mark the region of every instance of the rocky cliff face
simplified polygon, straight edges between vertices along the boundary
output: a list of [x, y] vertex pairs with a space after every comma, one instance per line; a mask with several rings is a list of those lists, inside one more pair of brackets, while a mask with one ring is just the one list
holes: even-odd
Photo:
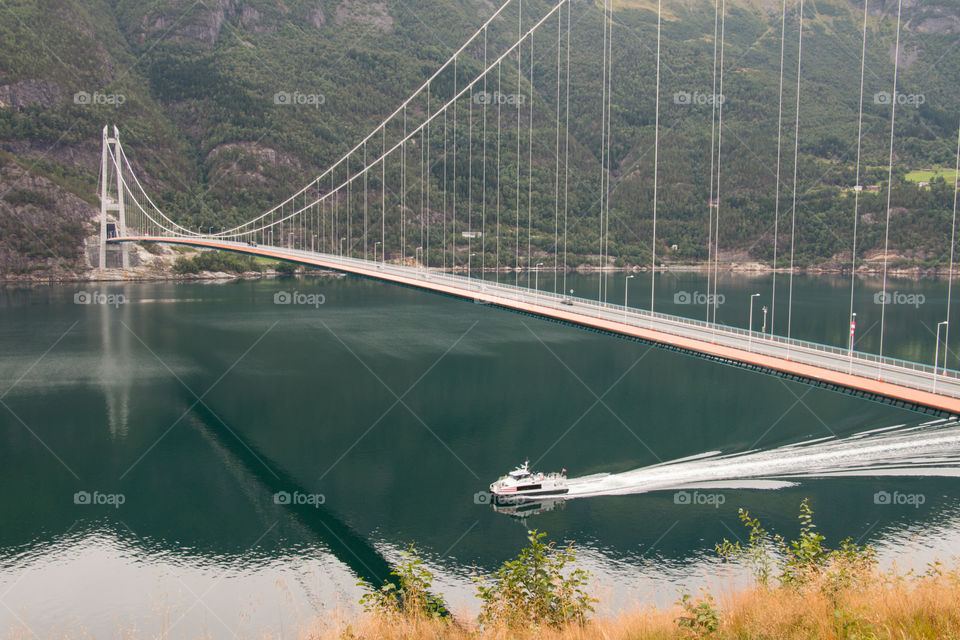
[[30, 172], [10, 158], [0, 156], [0, 230], [0, 274], [49, 278], [69, 278], [85, 272], [89, 267], [83, 247], [83, 238], [94, 232], [93, 221], [98, 212], [92, 205], [49, 179]]

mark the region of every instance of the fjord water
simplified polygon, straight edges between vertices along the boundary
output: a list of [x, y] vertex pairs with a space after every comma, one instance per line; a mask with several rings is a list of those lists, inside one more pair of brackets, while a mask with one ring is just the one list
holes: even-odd
[[[484, 306], [356, 278], [291, 279], [223, 282], [0, 288], [0, 631], [29, 629], [38, 635], [86, 629], [99, 638], [134, 628], [145, 635], [293, 634], [320, 615], [355, 608], [359, 579], [377, 582], [412, 541], [439, 576], [438, 588], [460, 611], [475, 611], [471, 575], [493, 569], [522, 546], [528, 526], [546, 530], [555, 541], [576, 541], [582, 563], [593, 572], [601, 610], [675, 599], [679, 585], [698, 585], [717, 568], [713, 543], [742, 534], [736, 508], [745, 506], [778, 532], [794, 534], [799, 501], [808, 496], [829, 542], [847, 536], [879, 546], [884, 557], [920, 564], [937, 557], [948, 561], [957, 547], [956, 430], [916, 413]], [[885, 354], [932, 363], [937, 323], [945, 318], [947, 282], [892, 280], [885, 321]], [[550, 504], [524, 521], [492, 509], [483, 492], [492, 480], [528, 456], [542, 470], [567, 469], [574, 482], [596, 483], [579, 498]], [[797, 338], [844, 346], [848, 329], [849, 279], [795, 278], [791, 332]], [[721, 278], [717, 321], [745, 328], [753, 292], [755, 330], [771, 302], [771, 276]], [[658, 275], [656, 310], [703, 318], [706, 285], [702, 273]], [[857, 284], [858, 349], [875, 352], [879, 345], [878, 280]], [[650, 276], [609, 276], [609, 302], [620, 302], [627, 284], [631, 306], [650, 307]], [[542, 289], [566, 288], [585, 298], [597, 295], [598, 277], [569, 274], [564, 285], [545, 272], [537, 281]], [[776, 332], [786, 333], [788, 278], [778, 275]], [[596, 478], [633, 479], [627, 491], [612, 490]], [[770, 474], [743, 475], [745, 462], [769, 464]], [[661, 479], [670, 473], [683, 475], [682, 493]], [[711, 456], [640, 471], [644, 467], [704, 454]], [[77, 305], [77, 293], [113, 294]], [[828, 459], [829, 470], [804, 461]], [[864, 468], [866, 445], [874, 456]]]

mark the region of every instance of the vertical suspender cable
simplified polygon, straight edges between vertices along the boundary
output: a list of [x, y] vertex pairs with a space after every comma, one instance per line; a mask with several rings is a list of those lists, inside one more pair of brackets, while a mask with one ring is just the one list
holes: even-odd
[[426, 218], [426, 231], [424, 241], [425, 246], [423, 260], [429, 269], [430, 219], [431, 215], [430, 204], [430, 178], [431, 174], [430, 155], [430, 129], [432, 120], [432, 116], [430, 108], [430, 87], [428, 83], [427, 90], [427, 116], [428, 120], [426, 124], [426, 158], [425, 163], [426, 169], [425, 184], [426, 198], [425, 196]]
[[[335, 189], [333, 171], [330, 172], [331, 183], [330, 187], [331, 213], [331, 222], [330, 226], [331, 234], [331, 253], [337, 253], [337, 249], [335, 247], [335, 238], [339, 237], [338, 234], [338, 226], [333, 223], [338, 214], [337, 203], [337, 193]], [[281, 237], [282, 235], [282, 214], [281, 216]]]
[[[863, 106], [865, 67], [865, 56], [868, 20], [869, 0], [865, 0], [861, 61], [861, 66], [858, 117], [857, 155], [856, 177], [854, 191], [855, 198], [854, 203], [853, 230], [851, 254], [851, 273], [849, 313], [852, 323], [853, 315], [855, 285], [856, 275], [856, 257], [858, 230], [859, 206], [859, 198], [862, 187], [860, 183], [861, 165]], [[853, 335], [851, 335], [849, 347], [852, 355], [853, 347]]]
[[773, 263], [771, 293], [771, 303], [770, 334], [773, 334], [775, 321], [776, 281], [779, 233], [779, 219], [781, 176], [782, 146], [783, 85], [784, 81], [785, 28], [786, 24], [786, 4], [787, 0], [783, 0], [782, 11], [781, 42], [780, 71], [778, 102], [777, 153], [776, 181], [775, 186], [775, 215], [773, 249]]
[[382, 216], [381, 217], [381, 261], [385, 263], [385, 253], [386, 249], [385, 234], [386, 204], [386, 164], [385, 149], [386, 125], [383, 126], [382, 133], [381, 173]]
[[556, 109], [555, 176], [555, 239], [553, 255], [553, 292], [557, 294], [558, 275], [557, 271], [559, 252], [559, 180], [560, 158], [560, 108], [561, 70], [562, 12], [557, 11], [557, 64], [556, 87]]
[[444, 138], [443, 147], [443, 196], [442, 207], [443, 211], [442, 222], [442, 266], [444, 270], [446, 269], [447, 253], [446, 236], [447, 220], [447, 199], [448, 181], [447, 162], [448, 140], [447, 110], [446, 105], [443, 110], [444, 117], [443, 120]]
[[567, 0], [566, 62], [565, 97], [565, 131], [564, 142], [565, 146], [564, 155], [564, 236], [563, 293], [566, 294], [568, 264], [567, 243], [569, 196], [569, 105], [570, 83], [570, 35], [571, 17], [570, 0]]
[[346, 224], [347, 226], [345, 234], [347, 238], [347, 252], [349, 255], [352, 245], [352, 229], [350, 213], [351, 213], [351, 182], [349, 162], [350, 157], [348, 153], [346, 160], [347, 183], [346, 184]]
[[721, 25], [719, 71], [719, 96], [714, 96], [714, 102], [719, 102], [718, 110], [716, 180], [716, 216], [714, 228], [714, 276], [713, 295], [712, 304], [712, 310], [713, 322], [716, 323], [716, 317], [718, 293], [719, 232], [720, 220], [720, 189], [722, 146], [722, 123], [724, 100], [724, 72], [725, 50], [725, 0], [723, 0], [721, 8]]
[[951, 240], [950, 257], [948, 277], [948, 294], [947, 303], [946, 322], [944, 342], [944, 364], [943, 368], [945, 374], [947, 369], [949, 346], [950, 311], [952, 299], [952, 285], [953, 279], [955, 242], [956, 232], [956, 223], [958, 199], [958, 188], [960, 188], [960, 128], [958, 128], [957, 160], [955, 172], [955, 190], [951, 231]]
[[486, 218], [486, 202], [487, 198], [486, 194], [487, 156], [487, 106], [490, 97], [487, 91], [487, 32], [485, 28], [484, 33], [484, 44], [483, 63], [484, 67], [483, 86], [484, 100], [482, 108], [483, 116], [482, 137], [483, 135], [482, 152], [482, 170], [481, 183], [482, 181], [481, 198], [481, 280], [483, 276], [486, 261], [486, 230], [485, 226]]
[[[792, 301], [794, 274], [796, 211], [798, 180], [798, 162], [800, 107], [802, 64], [802, 45], [804, 0], [800, 0], [798, 46], [797, 80], [795, 124], [794, 140], [795, 144], [794, 155], [794, 168], [791, 229], [791, 247], [788, 304], [788, 322], [787, 339], [792, 336]], [[787, 343], [788, 357], [790, 343]]]
[[406, 235], [406, 174], [407, 170], [406, 151], [407, 123], [407, 114], [405, 106], [403, 112], [403, 139], [401, 143], [401, 185], [400, 196], [401, 200], [400, 205], [400, 225], [401, 263], [405, 263]]
[[655, 309], [655, 287], [656, 265], [656, 243], [658, 180], [658, 155], [659, 133], [660, 96], [661, 28], [662, 2], [658, 0], [657, 27], [657, 49], [655, 105], [655, 131], [654, 164], [653, 207], [652, 250], [651, 285], [651, 302], [650, 307], [652, 313]]
[[501, 102], [500, 98], [502, 85], [501, 81], [502, 77], [502, 64], [498, 63], [497, 68], [498, 73], [497, 84], [497, 158], [497, 162], [496, 227], [496, 259], [495, 278], [497, 283], [499, 283], [500, 275], [500, 260], [501, 226], [500, 222], [501, 210], [501, 143], [502, 136], [501, 125]]
[[715, 195], [714, 191], [716, 139], [717, 91], [717, 74], [718, 46], [719, 40], [718, 36], [720, 5], [720, 0], [715, 0], [714, 48], [713, 63], [713, 72], [711, 128], [711, 147], [709, 185], [708, 216], [708, 239], [707, 286], [707, 294], [705, 302], [706, 310], [706, 321], [710, 322], [711, 300], [710, 294], [712, 283], [712, 267], [714, 247], [713, 242], [714, 202]]
[[473, 158], [472, 151], [473, 103], [474, 89], [471, 85], [469, 96], [468, 109], [468, 182], [467, 219], [466, 228], [468, 233], [467, 276], [469, 279], [472, 265], [471, 257], [472, 245], [472, 170]]
[[364, 200], [363, 231], [364, 259], [367, 260], [368, 246], [368, 171], [366, 149], [366, 143], [364, 143], [363, 150], [363, 161], [364, 171], [363, 180]]
[[893, 150], [897, 96], [897, 87], [899, 60], [902, 0], [898, 0], [898, 9], [894, 68], [893, 89], [891, 93], [891, 116], [888, 174], [888, 185], [886, 219], [884, 254], [883, 285], [882, 290], [881, 320], [880, 343], [878, 365], [878, 381], [880, 377], [880, 373], [882, 366], [885, 319], [887, 292], [886, 288], [887, 282], [889, 235], [893, 175]]
[[531, 267], [536, 269], [536, 263], [532, 255], [532, 186], [533, 158], [532, 154], [533, 142], [533, 120], [534, 114], [533, 110], [534, 98], [534, 56], [533, 33], [531, 30], [530, 35], [530, 65], [528, 82], [530, 91], [528, 128], [528, 203], [528, 231], [527, 254], [527, 265], [528, 271]]
[[607, 8], [608, 0], [604, 0], [604, 5], [602, 19], [603, 34], [602, 45], [602, 66], [601, 119], [600, 169], [600, 194], [599, 239], [600, 273], [598, 279], [598, 305], [602, 302], [603, 294], [603, 252], [605, 204], [605, 195], [606, 169], [605, 165], [606, 125], [607, 77], [607, 31], [608, 27]]
[[420, 264], [422, 267], [425, 263], [425, 220], [426, 216], [425, 201], [425, 177], [426, 173], [425, 156], [426, 151], [425, 146], [425, 127], [420, 131], [420, 166], [421, 178], [419, 186], [420, 196], [420, 237], [419, 241], [420, 257]]
[[[452, 184], [451, 229], [451, 268], [455, 273], [457, 264], [456, 259], [457, 246], [456, 237], [457, 184], [457, 106], [458, 100], [454, 99], [453, 104], [452, 161]], [[454, 96], [457, 96], [457, 59], [455, 56], [454, 61]]]
[[[520, 165], [521, 141], [521, 102], [519, 98], [521, 91], [520, 83], [522, 75], [521, 65], [522, 61], [521, 51], [522, 47], [518, 42], [517, 51], [517, 90], [516, 94], [517, 112], [516, 116], [517, 120], [516, 180], [516, 198], [515, 203], [516, 213], [515, 228], [516, 242], [515, 286], [519, 286], [520, 256]], [[522, 0], [519, 0], [518, 23], [518, 38], [522, 39]]]
[[[609, 11], [608, 46], [607, 98], [606, 129], [606, 165], [607, 169], [606, 176], [605, 196], [606, 206], [604, 237], [604, 267], [606, 267], [609, 260], [609, 250], [610, 192], [610, 185], [612, 178], [612, 164], [611, 160], [612, 144], [612, 103], [613, 49], [612, 45], [614, 24], [613, 15], [613, 1], [610, 0]], [[604, 288], [603, 303], [607, 301], [609, 284], [608, 279], [608, 273], [605, 269], [601, 274], [604, 281]]]

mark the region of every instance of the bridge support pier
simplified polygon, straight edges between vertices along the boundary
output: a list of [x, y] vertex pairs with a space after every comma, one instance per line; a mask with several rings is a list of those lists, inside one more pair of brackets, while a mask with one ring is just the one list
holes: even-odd
[[[120, 167], [120, 149], [119, 134], [116, 126], [112, 127], [114, 136], [110, 137], [109, 126], [104, 126], [102, 133], [102, 143], [100, 189], [100, 239], [98, 261], [98, 267], [102, 276], [106, 268], [107, 251], [107, 238], [119, 236], [126, 237], [124, 190]], [[121, 266], [125, 274], [129, 267], [129, 255], [126, 243], [122, 243], [120, 248], [121, 252]], [[111, 231], [108, 219], [110, 213], [114, 214], [115, 223]], [[116, 197], [111, 196], [111, 175], [116, 188]]]

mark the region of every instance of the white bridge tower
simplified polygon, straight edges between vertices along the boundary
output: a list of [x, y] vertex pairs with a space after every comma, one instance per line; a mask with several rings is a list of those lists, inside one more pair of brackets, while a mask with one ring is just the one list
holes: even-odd
[[[126, 237], [124, 190], [119, 159], [121, 154], [118, 129], [113, 125], [113, 137], [109, 132], [109, 126], [104, 126], [102, 133], [102, 148], [100, 190], [100, 228], [99, 267], [101, 274], [105, 270], [107, 241], [109, 237]], [[121, 243], [121, 265], [125, 273], [129, 266], [128, 251], [125, 243]], [[114, 214], [115, 223], [111, 232], [108, 222], [109, 214]], [[116, 186], [115, 198], [111, 193], [111, 175]]]

